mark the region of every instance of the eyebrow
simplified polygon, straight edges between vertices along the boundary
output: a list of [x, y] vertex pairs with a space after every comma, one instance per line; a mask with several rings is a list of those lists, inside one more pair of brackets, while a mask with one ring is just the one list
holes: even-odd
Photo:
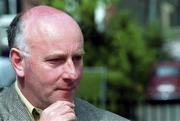
[[85, 53], [84, 49], [82, 50], [80, 50], [74, 53], [74, 55], [84, 55]]
[[[64, 53], [56, 53], [52, 54], [46, 56], [48, 57], [45, 57], [46, 60], [54, 58], [59, 58], [66, 57], [66, 54]], [[85, 53], [85, 51], [84, 50], [80, 50], [76, 52], [72, 55], [84, 55]]]

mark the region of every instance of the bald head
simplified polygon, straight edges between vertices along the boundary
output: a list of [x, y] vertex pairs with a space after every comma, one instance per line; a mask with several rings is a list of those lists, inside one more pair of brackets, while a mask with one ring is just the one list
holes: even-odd
[[[47, 6], [42, 5], [44, 6], [42, 6], [37, 6], [27, 11], [23, 14], [19, 16], [16, 17], [11, 24], [8, 30], [8, 37], [10, 48], [14, 47], [18, 47], [20, 49], [24, 49], [22, 50], [28, 51], [28, 49], [24, 47], [26, 47], [26, 42], [28, 42], [31, 38], [31, 42], [32, 40], [36, 40], [38, 39], [35, 39], [41, 35], [42, 39], [44, 37], [49, 37], [49, 38], [57, 36], [63, 36], [68, 33], [70, 34], [73, 32], [81, 33], [82, 41], [83, 39], [82, 33], [79, 26], [73, 18], [63, 11]], [[14, 36], [12, 36], [13, 34], [14, 32]], [[44, 36], [47, 35], [49, 36]]]

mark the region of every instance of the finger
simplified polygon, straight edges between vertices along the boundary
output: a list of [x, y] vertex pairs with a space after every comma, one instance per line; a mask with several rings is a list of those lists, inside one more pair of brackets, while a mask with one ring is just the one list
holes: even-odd
[[[76, 118], [74, 108], [75, 107], [73, 103], [66, 101], [58, 101], [54, 103], [47, 108], [43, 111], [40, 117], [41, 120], [40, 121], [61, 121], [65, 120], [63, 121], [77, 121], [75, 120]], [[59, 120], [62, 119], [63, 119], [63, 120]]]
[[75, 113], [74, 110], [74, 108], [72, 108], [66, 105], [66, 106], [59, 108], [56, 110], [60, 113], [58, 114], [63, 114], [61, 115], [68, 113]]
[[45, 115], [43, 115], [41, 116], [39, 121], [76, 121], [76, 116], [74, 111], [70, 111], [72, 112], [67, 112], [63, 114], [59, 114], [58, 112], [50, 112], [49, 114]]
[[71, 107], [73, 110], [75, 106], [73, 103], [66, 101], [58, 101], [54, 103], [44, 110], [43, 112], [48, 112], [52, 110], [57, 110], [65, 107], [66, 106]]
[[73, 113], [68, 113], [64, 115], [60, 117], [58, 117], [60, 118], [55, 121], [76, 121], [77, 119], [76, 120], [76, 115]]

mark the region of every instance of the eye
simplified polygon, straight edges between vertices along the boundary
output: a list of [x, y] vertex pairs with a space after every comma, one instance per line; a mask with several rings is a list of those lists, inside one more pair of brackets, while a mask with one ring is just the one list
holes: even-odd
[[72, 57], [73, 62], [79, 62], [83, 59], [83, 55], [75, 55], [74, 57], [73, 55], [73, 59]]
[[47, 60], [48, 63], [52, 65], [60, 65], [66, 62], [66, 59], [64, 58], [54, 58]]

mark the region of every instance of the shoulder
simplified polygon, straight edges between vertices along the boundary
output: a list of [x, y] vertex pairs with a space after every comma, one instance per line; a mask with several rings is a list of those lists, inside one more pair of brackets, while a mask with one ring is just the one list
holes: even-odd
[[9, 103], [7, 99], [8, 98], [8, 94], [9, 94], [7, 89], [5, 88], [0, 88], [0, 119], [3, 120], [1, 119], [6, 120], [7, 120], [7, 119], [9, 116], [9, 110], [8, 105]]
[[11, 86], [3, 88], [0, 88], [0, 121], [2, 120], [5, 121], [29, 121], [29, 117], [24, 106], [15, 90], [14, 85], [13, 83]]
[[9, 91], [8, 91], [7, 87], [4, 87], [0, 88], [0, 106], [7, 104], [6, 103], [6, 99], [9, 95]]
[[0, 115], [7, 116], [5, 115], [10, 114], [16, 105], [17, 104], [16, 101], [17, 103], [16, 99], [16, 95], [15, 95], [16, 93], [14, 87], [13, 89], [13, 85], [10, 85], [12, 86], [0, 88]]
[[91, 104], [86, 101], [82, 100], [78, 98], [76, 98], [75, 101], [75, 110], [76, 114], [80, 121], [82, 120], [95, 121], [128, 121], [128, 120], [118, 115], [108, 111], [98, 108]]
[[14, 84], [11, 85], [6, 87], [0, 88], [0, 106], [5, 108], [0, 108], [0, 110], [6, 110], [11, 111], [12, 108], [13, 110], [15, 106], [16, 108], [17, 103], [18, 105], [19, 99], [14, 87]]
[[4, 88], [0, 88], [0, 106], [5, 108], [1, 108], [0, 109], [0, 110], [8, 107], [9, 107], [10, 103], [10, 102], [14, 103], [14, 99], [12, 99], [12, 94], [15, 92], [10, 88], [12, 87], [2, 87]]

